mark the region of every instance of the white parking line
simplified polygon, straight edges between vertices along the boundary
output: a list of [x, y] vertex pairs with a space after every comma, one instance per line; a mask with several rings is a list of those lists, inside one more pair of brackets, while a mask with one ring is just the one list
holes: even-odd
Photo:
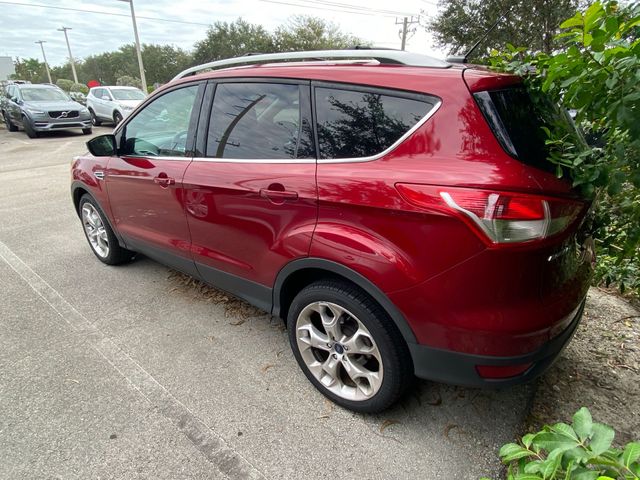
[[152, 405], [157, 406], [159, 411], [174, 424], [192, 443], [219, 471], [223, 475], [231, 479], [265, 479], [264, 475], [246, 459], [227, 444], [225, 440], [202, 422], [191, 410], [176, 398], [147, 371], [69, 303], [51, 286], [16, 255], [4, 243], [0, 241], [0, 256], [68, 325], [73, 331], [83, 336], [88, 344], [95, 350], [118, 372]]

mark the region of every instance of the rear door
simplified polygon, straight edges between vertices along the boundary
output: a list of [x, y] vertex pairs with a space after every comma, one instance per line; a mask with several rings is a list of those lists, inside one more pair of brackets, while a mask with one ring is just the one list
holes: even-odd
[[117, 229], [129, 247], [189, 273], [196, 274], [189, 251], [190, 239], [185, 214], [183, 180], [184, 173], [192, 158], [193, 142], [200, 104], [205, 83], [196, 83], [176, 87], [156, 97], [134, 116], [127, 120], [119, 130], [119, 156], [110, 158], [105, 177], [111, 210]]
[[267, 81], [234, 79], [209, 85], [210, 95], [214, 97], [212, 108], [201, 115], [198, 139], [202, 154], [190, 164], [184, 177], [185, 201], [188, 223], [192, 238], [192, 251], [198, 270], [204, 279], [266, 308], [271, 304], [270, 289], [279, 270], [292, 259], [307, 256], [317, 215], [316, 169], [315, 152], [312, 136], [309, 82], [302, 82], [271, 79]]
[[104, 88], [101, 88], [96, 91], [95, 95], [96, 99], [95, 104], [96, 108], [95, 112], [97, 116], [106, 119], [111, 119], [111, 115], [109, 111], [107, 106], [108, 102], [103, 99], [103, 96], [109, 96], [108, 90]]

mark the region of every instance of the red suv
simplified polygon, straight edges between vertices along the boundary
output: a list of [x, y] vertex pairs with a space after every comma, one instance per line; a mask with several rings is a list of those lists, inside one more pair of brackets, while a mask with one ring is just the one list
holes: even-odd
[[110, 134], [88, 141], [89, 154], [76, 158], [72, 168], [72, 198], [95, 256], [108, 265], [126, 263], [138, 252], [220, 288], [286, 320], [291, 346], [302, 371], [323, 394], [346, 408], [362, 412], [380, 411], [396, 401], [414, 377], [471, 386], [515, 384], [535, 377], [547, 368], [572, 336], [581, 317], [595, 256], [585, 223], [590, 204], [548, 170], [542, 125], [564, 119], [550, 107], [546, 116], [528, 97], [520, 78], [398, 51], [353, 50], [260, 55], [215, 62], [189, 69], [149, 97]]

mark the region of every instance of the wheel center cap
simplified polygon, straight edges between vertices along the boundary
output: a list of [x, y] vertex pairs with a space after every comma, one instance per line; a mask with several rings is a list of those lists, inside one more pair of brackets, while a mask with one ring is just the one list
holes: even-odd
[[338, 343], [337, 342], [334, 346], [335, 351], [339, 354], [343, 354], [344, 353], [344, 349], [343, 346]]

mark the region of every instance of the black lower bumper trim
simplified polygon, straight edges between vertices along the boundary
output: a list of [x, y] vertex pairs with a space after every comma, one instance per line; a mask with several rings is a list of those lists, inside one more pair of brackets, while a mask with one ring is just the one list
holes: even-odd
[[[467, 354], [459, 352], [437, 349], [422, 345], [414, 344], [408, 344], [414, 365], [415, 375], [420, 378], [451, 384], [474, 387], [487, 386], [503, 387], [523, 383], [534, 379], [549, 368], [572, 337], [582, 317], [585, 301], [583, 300], [572, 321], [566, 329], [535, 352], [519, 356], [501, 357]], [[481, 377], [476, 370], [476, 366], [481, 365], [504, 366], [529, 364], [533, 365], [526, 371], [518, 376], [501, 379], [489, 379]]]

